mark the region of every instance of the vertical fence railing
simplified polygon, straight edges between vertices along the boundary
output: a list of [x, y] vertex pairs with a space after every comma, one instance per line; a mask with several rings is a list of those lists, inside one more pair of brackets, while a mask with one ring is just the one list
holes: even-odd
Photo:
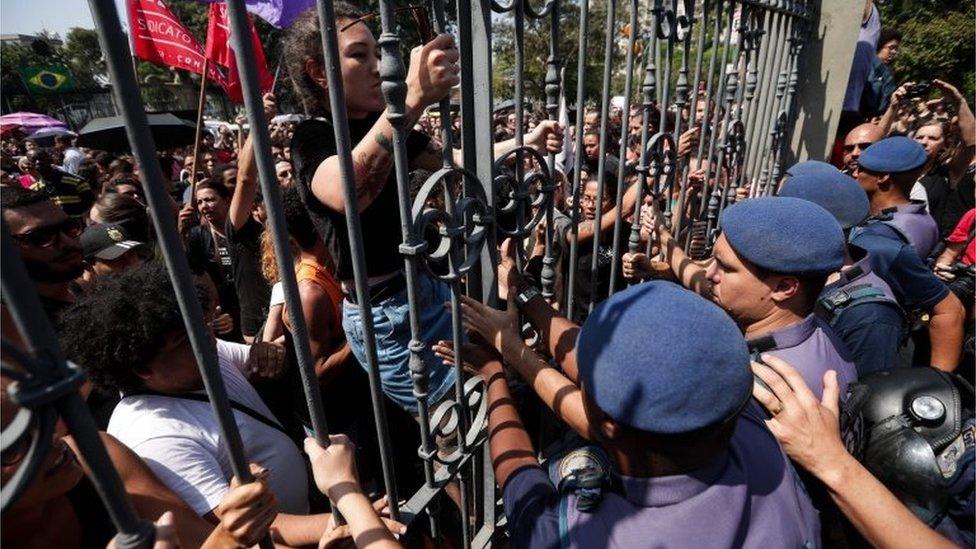
[[[544, 251], [540, 284], [544, 296], [565, 303], [565, 313], [576, 320], [607, 296], [599, 293], [599, 276], [609, 276], [607, 294], [616, 291], [621, 253], [642, 251], [641, 207], [648, 200], [692, 256], [705, 257], [720, 231], [721, 212], [736, 200], [737, 190], [748, 185], [751, 196], [773, 192], [782, 169], [794, 120], [800, 55], [816, 13], [814, 0], [632, 0], [619, 10], [617, 0], [600, 0], [607, 18], [592, 25], [589, 15], [597, 0], [548, 0], [539, 9], [527, 0], [458, 0], [452, 25], [445, 0], [432, 0], [433, 23], [438, 33], [457, 32], [461, 71], [461, 163], [455, 161], [449, 101], [440, 102], [442, 164], [411, 198], [406, 140], [411, 128], [406, 109], [406, 75], [395, 0], [379, 1], [382, 89], [393, 134], [392, 144], [410, 325], [409, 368], [417, 406], [424, 485], [401, 504], [395, 479], [369, 296], [363, 243], [338, 47], [338, 29], [332, 0], [318, 0], [326, 76], [358, 305], [384, 482], [394, 518], [410, 523], [426, 512], [432, 537], [440, 540], [439, 509], [448, 486], [458, 487], [462, 547], [488, 546], [495, 534], [496, 489], [486, 455], [484, 384], [461, 371], [463, 334], [459, 303], [464, 292], [493, 302], [497, 237], [511, 237], [522, 243], [544, 221]], [[110, 0], [90, 0], [115, 92], [145, 184], [150, 210], [195, 354], [236, 474], [246, 482], [251, 479], [186, 261], [172, 216], [168, 214], [155, 151], [138, 95], [115, 8]], [[275, 253], [294, 327], [297, 360], [316, 440], [327, 445], [328, 431], [310, 355], [284, 219], [250, 46], [244, 0], [228, 0], [233, 46], [243, 76], [244, 94]], [[568, 192], [572, 197], [568, 242], [557, 244], [554, 229], [555, 156], [525, 145], [525, 104], [543, 100], [545, 118], [557, 120], [559, 97], [575, 92], [575, 154]], [[451, 397], [430, 402], [425, 347], [418, 300], [420, 277], [430, 277], [450, 288], [452, 337], [456, 352], [456, 380]], [[595, 178], [598, 204], [604, 194], [609, 154], [618, 153], [610, 270], [600, 270], [603, 210], [598, 205], [592, 227], [591, 260], [581, 266], [578, 238], [581, 220], [584, 121], [588, 103], [600, 116]], [[492, 148], [491, 34], [496, 18], [513, 20], [515, 146], [496, 156]], [[120, 531], [133, 534], [145, 532], [108, 479], [104, 493]], [[633, 93], [640, 93], [640, 150], [631, 176], [626, 167]], [[529, 27], [549, 30], [546, 59], [526, 59], [525, 31]], [[545, 63], [544, 97], [527, 97], [523, 75], [528, 63]], [[561, 67], [571, 50], [577, 50], [576, 90], [562, 90]], [[578, 44], [562, 44], [560, 33], [565, 14], [576, 10], [579, 17]], [[623, 96], [618, 147], [611, 147], [611, 96]], [[603, 62], [599, 90], [589, 97], [585, 85], [590, 64]], [[633, 217], [624, 218], [626, 188], [637, 184]], [[588, 59], [589, 38], [598, 36], [603, 33], [602, 55]], [[560, 273], [555, 250], [569, 248]], [[590, 287], [581, 304], [577, 289], [584, 278]], [[631, 223], [625, 251], [620, 241], [625, 222]], [[8, 262], [4, 267], [4, 294], [10, 296]], [[518, 269], [526, 267], [523, 246], [518, 245]], [[443, 196], [442, 207], [429, 205], [434, 196]], [[4, 232], [4, 260], [12, 252]], [[23, 333], [39, 329], [17, 321]], [[680, 145], [696, 132], [698, 143]], [[48, 344], [37, 340], [32, 351]], [[624, 22], [630, 34], [622, 41]]]
[[[203, 312], [197, 297], [191, 271], [167, 200], [163, 174], [156, 158], [156, 149], [138, 89], [115, 4], [110, 0], [89, 0], [100, 44], [113, 86], [113, 93], [126, 125], [126, 133], [141, 174], [149, 211], [178, 302], [194, 355], [201, 372], [204, 386], [213, 408], [222, 440], [228, 449], [229, 458], [234, 475], [244, 483], [254, 481], [248, 466], [240, 434], [233, 416], [217, 360], [216, 349], [207, 330]], [[266, 536], [261, 542], [262, 547], [273, 547], [270, 537]]]

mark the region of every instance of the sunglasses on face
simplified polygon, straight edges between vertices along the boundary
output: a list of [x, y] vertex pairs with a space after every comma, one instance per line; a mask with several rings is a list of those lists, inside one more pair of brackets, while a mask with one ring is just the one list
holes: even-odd
[[79, 219], [68, 219], [59, 224], [42, 227], [16, 235], [11, 236], [22, 243], [36, 247], [46, 248], [55, 245], [59, 240], [60, 235], [63, 234], [71, 238], [78, 238], [83, 231], [84, 227], [83, 221]]
[[856, 149], [864, 150], [874, 143], [868, 142], [864, 143], [845, 144], [842, 149], [846, 152], [852, 152]]

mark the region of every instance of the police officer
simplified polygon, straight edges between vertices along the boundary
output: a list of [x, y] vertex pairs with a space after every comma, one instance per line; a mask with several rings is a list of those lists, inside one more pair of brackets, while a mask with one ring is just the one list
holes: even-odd
[[928, 213], [923, 200], [910, 200], [910, 192], [927, 160], [925, 149], [913, 140], [902, 136], [896, 136], [879, 141], [863, 152], [857, 160], [857, 168], [854, 175], [869, 197], [871, 208], [871, 221], [881, 221], [898, 231], [903, 238], [913, 245], [920, 258], [924, 260], [930, 256], [939, 240], [938, 225]]
[[707, 268], [690, 261], [668, 232], [659, 225], [656, 230], [666, 260], [682, 284], [713, 300], [730, 314], [743, 331], [753, 354], [768, 353], [783, 359], [800, 371], [807, 383], [818, 396], [822, 393], [822, 377], [827, 370], [836, 370], [842, 390], [858, 376], [845, 346], [825, 322], [812, 313], [828, 275], [837, 271], [844, 264], [845, 250], [843, 232], [836, 220], [824, 209], [806, 200], [782, 197], [764, 197], [745, 200], [726, 209], [720, 220], [723, 233], [715, 242], [713, 255]]
[[[549, 475], [540, 466], [514, 404], [497, 354], [467, 351], [466, 359], [487, 381], [491, 455], [514, 547], [819, 547], [819, 519], [792, 468], [750, 398], [753, 379], [749, 372], [749, 352], [738, 328], [719, 308], [671, 282], [653, 281], [618, 292], [594, 310], [580, 330], [575, 352], [587, 428], [597, 446], [579, 450], [551, 463]], [[532, 351], [507, 347], [506, 362]]]
[[[849, 243], [844, 265], [839, 271], [831, 274], [814, 311], [825, 320], [846, 345], [860, 377], [875, 371], [895, 368], [898, 351], [906, 335], [905, 315], [887, 284], [871, 270], [869, 253]], [[866, 195], [855, 180], [828, 165], [830, 169], [814, 173], [807, 172], [791, 177], [780, 190], [779, 196], [799, 198], [810, 201], [822, 207], [832, 214], [846, 233], [869, 216], [869, 203]]]
[[877, 142], [860, 155], [855, 176], [869, 197], [872, 216], [851, 231], [850, 242], [868, 251], [873, 271], [887, 283], [903, 308], [911, 314], [924, 313], [930, 315], [928, 331], [931, 347], [929, 365], [950, 372], [957, 367], [961, 351], [965, 313], [962, 305], [939, 278], [934, 275], [925, 262], [938, 240], [938, 229], [934, 220], [925, 212], [923, 204], [908, 200], [909, 192], [927, 158], [924, 149], [910, 138], [892, 137]]

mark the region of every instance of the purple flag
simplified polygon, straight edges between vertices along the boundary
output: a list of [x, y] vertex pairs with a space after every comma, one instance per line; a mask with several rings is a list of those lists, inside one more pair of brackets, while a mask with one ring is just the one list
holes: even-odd
[[[278, 28], [286, 28], [303, 12], [315, 6], [315, 0], [245, 0], [247, 11]], [[198, 0], [204, 3], [214, 3], [222, 0]]]

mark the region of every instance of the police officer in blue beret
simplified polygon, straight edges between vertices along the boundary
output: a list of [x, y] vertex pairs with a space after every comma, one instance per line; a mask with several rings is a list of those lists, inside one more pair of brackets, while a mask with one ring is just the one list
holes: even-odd
[[[472, 300], [464, 300], [465, 324], [482, 336], [489, 336], [503, 352], [502, 356], [468, 344], [464, 361], [486, 380], [490, 448], [497, 482], [501, 488], [512, 546], [537, 548], [644, 547], [819, 547], [819, 518], [787, 459], [764, 423], [764, 415], [750, 398], [753, 385], [748, 348], [737, 325], [716, 306], [671, 282], [653, 281], [616, 293], [593, 311], [561, 359], [562, 374], [524, 345], [512, 325], [496, 330], [491, 319], [500, 314]], [[554, 461], [543, 471], [514, 405], [501, 360], [524, 375], [527, 359], [537, 363], [533, 386], [538, 388], [557, 376], [566, 386], [557, 400], [540, 393], [557, 414], [596, 443]]]
[[706, 267], [691, 261], [666, 229], [659, 225], [656, 231], [665, 259], [682, 284], [713, 300], [730, 314], [743, 331], [754, 354], [768, 353], [787, 361], [799, 371], [818, 397], [822, 391], [822, 377], [827, 370], [836, 370], [842, 390], [858, 377], [849, 352], [830, 327], [813, 312], [828, 275], [839, 270], [845, 261], [845, 245], [843, 231], [833, 216], [821, 207], [806, 200], [782, 197], [765, 197], [745, 200], [727, 208], [720, 219], [722, 233], [715, 242], [713, 256]]
[[[898, 351], [907, 335], [905, 315], [887, 284], [872, 271], [869, 254], [865, 250], [848, 243], [844, 266], [828, 277], [827, 284], [819, 299], [815, 312], [825, 320], [846, 345], [860, 377], [876, 371], [890, 369], [896, 366]], [[799, 198], [810, 201], [822, 207], [832, 214], [846, 233], [869, 216], [869, 203], [865, 193], [854, 179], [830, 166], [831, 170], [807, 171], [791, 177], [781, 188], [779, 196]]]
[[[960, 302], [928, 267], [925, 261], [938, 241], [937, 223], [925, 212], [923, 203], [908, 200], [910, 190], [927, 159], [924, 149], [913, 140], [900, 136], [879, 140], [860, 155], [855, 177], [870, 199], [871, 217], [850, 232], [850, 242], [870, 252], [873, 271], [889, 284], [896, 298], [905, 310], [916, 316], [928, 315], [931, 351], [927, 359], [931, 366], [947, 371], [957, 368], [961, 352], [965, 312]], [[916, 362], [925, 359], [915, 356]]]
[[939, 231], [936, 223], [926, 210], [925, 201], [909, 199], [910, 193], [927, 161], [927, 156], [923, 147], [913, 140], [903, 136], [896, 136], [880, 140], [866, 149], [859, 158], [854, 176], [868, 195], [872, 214], [866, 223], [883, 222], [899, 233], [902, 238], [914, 246], [920, 258], [928, 259], [939, 240]]

